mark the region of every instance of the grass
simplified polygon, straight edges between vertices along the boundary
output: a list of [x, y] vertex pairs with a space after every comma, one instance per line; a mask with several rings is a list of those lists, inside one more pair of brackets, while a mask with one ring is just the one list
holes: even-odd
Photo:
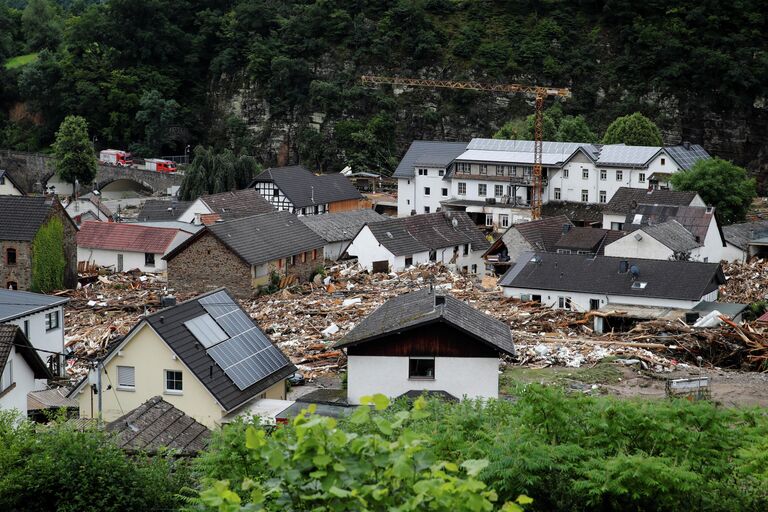
[[18, 68], [37, 61], [38, 59], [38, 53], [31, 53], [29, 54], [21, 55], [8, 59], [3, 66], [7, 69], [13, 69]]
[[585, 366], [578, 368], [552, 367], [540, 369], [514, 367], [506, 370], [501, 377], [500, 386], [502, 394], [514, 394], [515, 389], [521, 385], [536, 383], [551, 386], [566, 387], [575, 382], [586, 384], [614, 384], [619, 382], [623, 375], [622, 371], [609, 360], [604, 360], [594, 366]]

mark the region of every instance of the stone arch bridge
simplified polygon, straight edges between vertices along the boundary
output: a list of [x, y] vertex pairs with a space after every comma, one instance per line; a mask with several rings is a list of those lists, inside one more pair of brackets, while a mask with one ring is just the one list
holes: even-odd
[[[55, 172], [53, 157], [44, 154], [5, 150], [0, 150], [0, 169], [8, 171], [11, 176], [27, 193], [40, 191], [38, 183], [44, 186], [49, 179], [54, 176]], [[177, 173], [164, 173], [140, 169], [133, 167], [122, 167], [99, 165], [94, 184], [81, 184], [80, 193], [85, 193], [94, 189], [99, 190], [111, 183], [121, 180], [132, 182], [143, 188], [155, 193], [164, 193], [168, 188], [181, 185], [184, 175]]]

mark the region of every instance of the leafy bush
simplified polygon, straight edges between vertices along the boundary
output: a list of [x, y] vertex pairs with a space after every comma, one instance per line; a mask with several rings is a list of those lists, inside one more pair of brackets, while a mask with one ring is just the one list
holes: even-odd
[[50, 291], [64, 288], [64, 275], [66, 267], [66, 259], [64, 253], [64, 229], [61, 220], [57, 218], [53, 218], [39, 229], [33, 240], [32, 249], [32, 278], [31, 287], [32, 291], [45, 293]]

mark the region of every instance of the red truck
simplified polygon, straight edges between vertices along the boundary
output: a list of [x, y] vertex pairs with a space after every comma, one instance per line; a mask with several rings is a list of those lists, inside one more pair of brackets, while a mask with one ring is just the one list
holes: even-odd
[[133, 165], [131, 154], [125, 151], [112, 149], [108, 149], [100, 151], [99, 156], [99, 161], [104, 164], [124, 167]]
[[177, 167], [175, 162], [169, 160], [157, 159], [145, 159], [144, 168], [146, 170], [168, 173], [173, 173], [177, 172]]

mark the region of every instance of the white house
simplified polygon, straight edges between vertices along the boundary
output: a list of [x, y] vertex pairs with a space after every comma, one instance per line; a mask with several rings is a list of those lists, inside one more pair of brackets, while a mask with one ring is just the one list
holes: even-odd
[[411, 396], [425, 391], [449, 396], [456, 399], [469, 398], [498, 398], [499, 357], [503, 354], [514, 355], [514, 347], [509, 327], [453, 297], [430, 289], [423, 289], [390, 299], [355, 326], [336, 346], [346, 349], [348, 360], [347, 394], [349, 404], [359, 404], [361, 397], [380, 393], [393, 398], [404, 395]]
[[[398, 178], [398, 216], [432, 212], [437, 208], [466, 211], [477, 223], [503, 230], [514, 223], [529, 220], [533, 184], [534, 142], [475, 138], [462, 148], [462, 143], [449, 143], [414, 141], [393, 176]], [[544, 190], [542, 202], [575, 202], [591, 204], [606, 204], [621, 187], [643, 189], [666, 188], [668, 175], [690, 167], [696, 160], [710, 157], [700, 146], [688, 144], [670, 147], [654, 147], [573, 143], [543, 142], [542, 154]]]
[[110, 222], [113, 218], [113, 214], [109, 208], [103, 204], [99, 196], [88, 195], [87, 197], [82, 197], [72, 201], [64, 208], [68, 214], [78, 226], [83, 222], [91, 220], [102, 222]]
[[323, 256], [325, 260], [335, 261], [341, 257], [349, 243], [365, 224], [373, 224], [389, 219], [370, 209], [360, 209], [322, 215], [300, 216], [299, 220], [323, 239], [326, 243], [323, 249]]
[[517, 262], [499, 281], [505, 296], [517, 298], [524, 301], [536, 301], [553, 308], [580, 311], [599, 309], [609, 304], [616, 304], [690, 309], [702, 301], [713, 301], [717, 299], [719, 286], [726, 281], [719, 263], [709, 263], [579, 255], [536, 252], [521, 255]]
[[26, 418], [27, 412], [27, 395], [36, 389], [36, 381], [51, 379], [52, 375], [22, 331], [17, 325], [9, 324], [0, 324], [0, 409], [18, 409]]
[[137, 269], [143, 272], [162, 272], [166, 270], [166, 261], [161, 258], [191, 236], [189, 231], [178, 229], [153, 227], [140, 224], [118, 223], [104, 223], [88, 221], [82, 224], [77, 235], [78, 261], [85, 261], [100, 266], [111, 267], [118, 272]]
[[6, 170], [0, 169], [0, 195], [25, 195], [23, 189], [13, 180], [11, 176]]
[[[38, 355], [52, 371], [53, 375], [57, 377], [65, 375], [65, 370], [63, 357], [52, 353], [64, 354], [65, 350], [64, 343], [64, 306], [69, 300], [68, 298], [52, 296], [22, 291], [0, 289], [0, 324], [10, 324], [18, 326], [34, 348], [38, 350]], [[39, 381], [37, 389], [44, 389], [46, 381]]]
[[275, 211], [274, 207], [255, 189], [239, 190], [201, 196], [190, 204], [178, 218], [179, 222], [192, 223], [198, 225], [204, 224], [208, 225], [221, 220], [229, 220]]
[[346, 251], [350, 256], [357, 257], [359, 264], [370, 272], [378, 272], [401, 271], [413, 265], [437, 262], [455, 266], [457, 270], [473, 273], [483, 270], [482, 254], [489, 248], [489, 243], [465, 212], [440, 212], [386, 220], [371, 224], [364, 225], [347, 246]]

